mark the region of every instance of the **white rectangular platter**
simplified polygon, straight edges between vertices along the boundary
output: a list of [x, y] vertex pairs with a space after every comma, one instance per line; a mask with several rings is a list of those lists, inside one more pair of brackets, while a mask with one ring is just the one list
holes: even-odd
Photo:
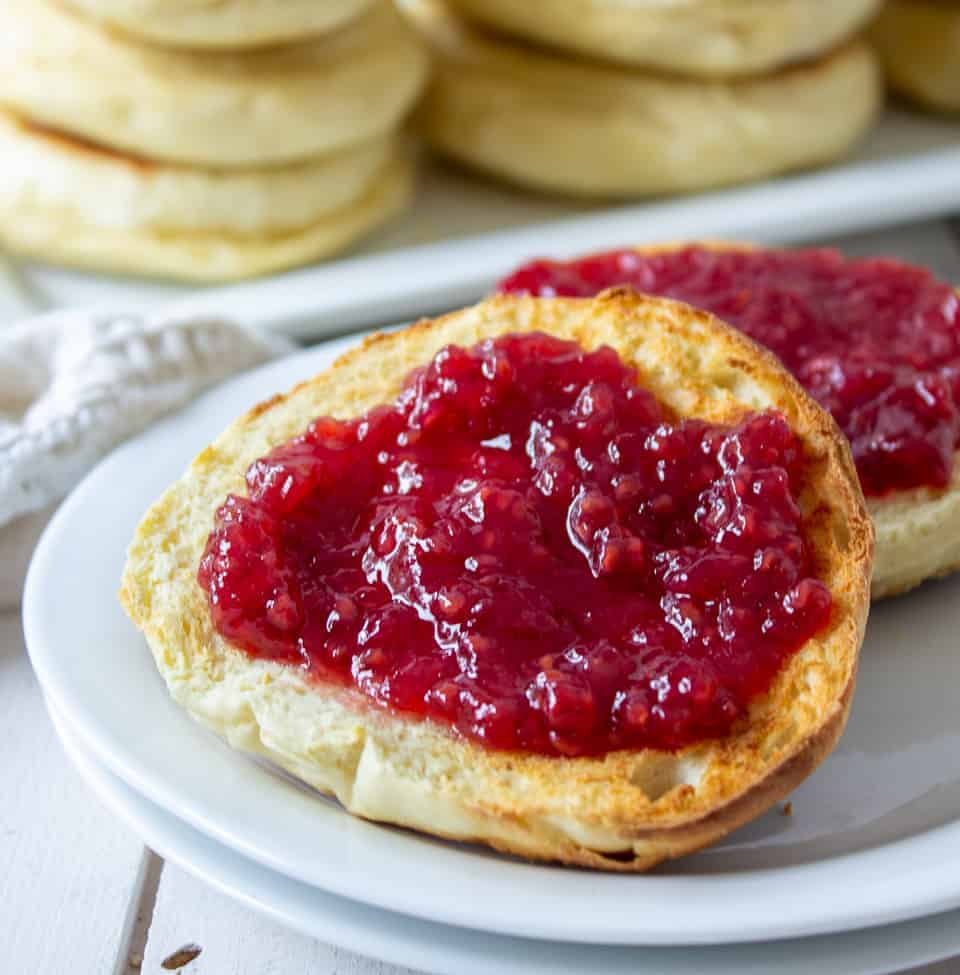
[[425, 166], [416, 203], [407, 215], [348, 257], [292, 272], [232, 286], [202, 289], [135, 279], [86, 274], [8, 261], [0, 278], [0, 320], [66, 304], [114, 304], [133, 308], [173, 302], [175, 307], [248, 321], [301, 338], [316, 338], [432, 313], [474, 300], [517, 263], [535, 256], [566, 257], [592, 250], [660, 240], [731, 236], [769, 243], [809, 242], [960, 211], [960, 124], [892, 109], [856, 157], [832, 167], [734, 189], [625, 206], [590, 207], [507, 189], [434, 162]]

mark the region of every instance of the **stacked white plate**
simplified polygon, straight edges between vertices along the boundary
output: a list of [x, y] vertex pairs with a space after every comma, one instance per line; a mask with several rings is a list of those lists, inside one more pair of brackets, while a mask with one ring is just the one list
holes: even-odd
[[232, 750], [189, 720], [169, 699], [141, 637], [124, 616], [115, 597], [126, 545], [145, 507], [180, 473], [196, 452], [247, 406], [319, 371], [347, 344], [340, 340], [243, 375], [116, 451], [89, 476], [60, 509], [39, 546], [27, 582], [23, 617], [29, 650], [65, 744], [90, 785], [159, 852], [231, 894], [296, 928], [361, 953], [439, 973], [694, 973], [807, 972], [870, 975], [939, 959], [960, 952], [960, 578], [934, 584], [874, 609], [862, 655], [860, 682], [850, 724], [835, 754], [792, 796], [792, 810], [775, 809], [715, 847], [644, 876], [626, 877], [527, 864], [483, 850], [443, 842], [348, 817], [336, 804]]

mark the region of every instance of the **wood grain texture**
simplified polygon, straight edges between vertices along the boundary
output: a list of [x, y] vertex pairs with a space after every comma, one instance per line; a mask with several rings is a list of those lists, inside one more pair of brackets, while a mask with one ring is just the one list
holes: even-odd
[[162, 975], [164, 960], [191, 945], [201, 949], [200, 954], [179, 970], [184, 975], [415, 975], [411, 970], [381, 963], [321, 943], [308, 937], [288, 930], [277, 923], [233, 901], [225, 895], [208, 887], [175, 865], [167, 863], [162, 875], [142, 968], [143, 975]]
[[101, 806], [70, 765], [55, 735], [24, 649], [19, 617], [13, 613], [0, 616], [0, 739], [2, 743], [3, 800], [0, 804], [0, 941], [3, 971], [58, 975], [75, 972], [108, 975], [126, 971], [126, 939], [134, 917], [145, 853], [142, 843]]

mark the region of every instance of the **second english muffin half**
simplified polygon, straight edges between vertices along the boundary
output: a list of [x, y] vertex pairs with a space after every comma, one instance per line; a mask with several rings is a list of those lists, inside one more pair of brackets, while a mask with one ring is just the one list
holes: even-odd
[[611, 287], [626, 286], [708, 310], [770, 349], [814, 398], [831, 413], [849, 441], [876, 531], [876, 558], [872, 583], [873, 599], [896, 595], [931, 579], [960, 570], [960, 339], [960, 292], [925, 269], [888, 258], [847, 259], [835, 251], [823, 249], [765, 249], [740, 242], [715, 242], [629, 247], [567, 261], [535, 260], [519, 268], [498, 285], [502, 293], [588, 297]]
[[698, 190], [756, 179], [833, 160], [845, 154], [872, 125], [881, 104], [879, 70], [868, 45], [855, 41], [818, 60], [765, 76], [726, 81], [682, 79], [629, 68], [567, 58], [517, 44], [474, 30], [454, 19], [442, 5], [422, 0], [406, 5], [437, 53], [437, 70], [419, 114], [420, 130], [438, 152], [515, 183], [545, 191], [588, 197], [629, 197]]

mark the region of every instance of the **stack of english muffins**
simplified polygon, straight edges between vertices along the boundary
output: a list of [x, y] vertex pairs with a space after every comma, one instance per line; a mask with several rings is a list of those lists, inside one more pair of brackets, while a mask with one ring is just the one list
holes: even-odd
[[429, 59], [420, 41], [388, 0], [111, 0], [5, 0], [0, 6], [0, 157], [5, 165], [0, 188], [0, 242], [12, 252], [92, 268], [197, 280], [223, 280], [268, 272], [332, 254], [401, 209], [411, 193], [412, 174], [399, 142], [399, 127], [425, 84]]
[[700, 189], [745, 181], [833, 160], [847, 152], [875, 121], [882, 100], [876, 57], [857, 34], [878, 10], [879, 0], [586, 0], [405, 0], [404, 7], [436, 52], [439, 65], [420, 114], [422, 132], [436, 151], [513, 182], [542, 190], [582, 196], [627, 197]]

